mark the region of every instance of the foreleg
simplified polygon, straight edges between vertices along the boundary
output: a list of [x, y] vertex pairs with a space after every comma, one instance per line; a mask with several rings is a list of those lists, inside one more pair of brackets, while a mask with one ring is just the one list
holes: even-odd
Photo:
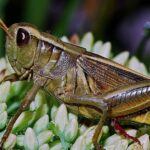
[[4, 149], [3, 148], [3, 145], [7, 139], [12, 129], [14, 124], [20, 115], [30, 104], [35, 97], [37, 93], [40, 88], [40, 86], [36, 84], [34, 84], [33, 87], [32, 87], [24, 98], [19, 108], [16, 113], [8, 124], [5, 132], [1, 140], [0, 145], [0, 150]]

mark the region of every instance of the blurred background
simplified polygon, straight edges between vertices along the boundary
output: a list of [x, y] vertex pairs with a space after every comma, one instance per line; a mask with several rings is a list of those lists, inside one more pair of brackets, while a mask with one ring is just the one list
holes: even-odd
[[[83, 34], [90, 31], [94, 34], [95, 40], [110, 41], [112, 45], [114, 53], [118, 53], [122, 51], [126, 50], [130, 51], [131, 56], [135, 55], [148, 66], [148, 70], [150, 67], [150, 39], [149, 41], [150, 33], [150, 1], [146, 0], [81, 0], [22, 0], [0, 0], [0, 16], [8, 26], [16, 22], [28, 22], [33, 24], [37, 26], [40, 30], [50, 32], [50, 33], [59, 37], [66, 35], [69, 37], [76, 32], [82, 38]], [[4, 45], [5, 41], [4, 34], [0, 29], [0, 55], [1, 57], [5, 55]]]

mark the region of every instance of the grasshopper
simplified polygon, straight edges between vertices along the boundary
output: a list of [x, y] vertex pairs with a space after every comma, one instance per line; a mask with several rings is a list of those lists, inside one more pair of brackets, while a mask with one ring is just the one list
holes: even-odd
[[[93, 138], [93, 143], [96, 149], [99, 150], [103, 148], [98, 144], [101, 131], [106, 119], [111, 119], [117, 129], [121, 129], [117, 122], [119, 118], [136, 115], [140, 113], [146, 113], [150, 107], [150, 78], [125, 67], [101, 56], [89, 52], [84, 48], [68, 43], [64, 42], [52, 35], [47, 33], [41, 32], [34, 26], [26, 23], [16, 23], [7, 28], [5, 24], [0, 19], [0, 26], [6, 33], [6, 51], [9, 61], [15, 72], [15, 73], [5, 77], [2, 82], [6, 81], [33, 80], [33, 85], [24, 98], [16, 113], [7, 126], [6, 131], [1, 139], [0, 146], [2, 148], [4, 143], [8, 137], [16, 120], [23, 111], [27, 108], [34, 98], [39, 89], [42, 89], [54, 96], [62, 103], [66, 104], [66, 106], [76, 113], [92, 119], [101, 118], [96, 128]], [[131, 137], [121, 130], [124, 135], [138, 142], [136, 138]]]

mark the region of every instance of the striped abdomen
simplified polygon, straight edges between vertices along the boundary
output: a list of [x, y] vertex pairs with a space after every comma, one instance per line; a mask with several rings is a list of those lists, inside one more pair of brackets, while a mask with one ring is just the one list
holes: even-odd
[[106, 100], [106, 101], [111, 108], [111, 116], [113, 117], [126, 116], [130, 115], [135, 114], [138, 112], [139, 112], [143, 113], [145, 109], [146, 112], [148, 107], [149, 109], [150, 105], [150, 83], [146, 82], [148, 83], [145, 82], [145, 84], [135, 84], [129, 88], [125, 86], [120, 90], [110, 93], [112, 94], [107, 93], [109, 94], [103, 97], [108, 100]]

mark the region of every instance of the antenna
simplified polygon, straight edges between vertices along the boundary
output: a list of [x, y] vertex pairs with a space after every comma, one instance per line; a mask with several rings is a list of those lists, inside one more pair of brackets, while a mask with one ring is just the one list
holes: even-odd
[[1, 27], [10, 38], [13, 38], [9, 31], [9, 29], [1, 19], [0, 20], [0, 29]]

